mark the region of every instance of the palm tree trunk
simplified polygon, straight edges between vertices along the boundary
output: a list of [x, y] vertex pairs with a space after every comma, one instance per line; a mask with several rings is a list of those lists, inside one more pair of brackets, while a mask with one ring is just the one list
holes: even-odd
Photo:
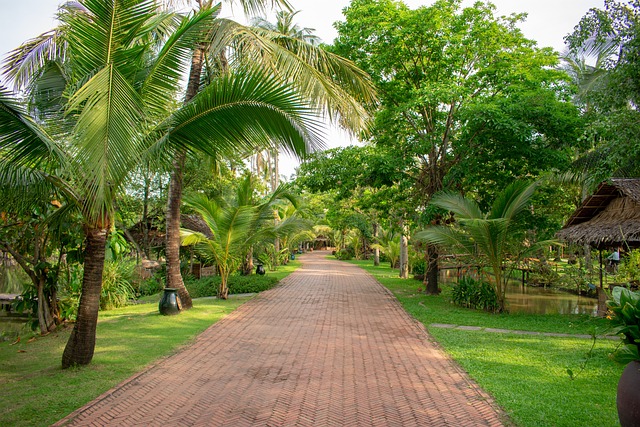
[[[182, 201], [184, 163], [187, 155], [182, 152], [177, 154], [173, 167], [173, 171], [171, 176], [166, 219], [166, 250], [167, 264], [166, 287], [177, 289], [181, 303], [182, 309], [190, 309], [193, 305], [192, 300], [184, 284], [180, 270], [180, 208]], [[196, 96], [199, 90], [205, 54], [204, 48], [200, 46], [195, 49], [193, 54], [185, 101], [188, 102]]]
[[404, 219], [402, 219], [400, 225], [401, 229], [400, 248], [400, 270], [399, 277], [404, 279], [408, 279], [408, 272], [409, 268], [408, 261], [408, 241]]
[[[380, 264], [380, 251], [378, 247], [377, 247], [375, 248], [374, 249], [374, 266], [379, 266]], [[373, 235], [375, 243], [378, 243], [378, 236], [379, 228], [378, 223], [373, 223]]]
[[83, 282], [77, 319], [62, 356], [62, 369], [77, 365], [86, 365], [91, 362], [94, 352], [98, 314], [100, 303], [103, 270], [105, 257], [105, 251], [108, 229], [104, 228], [88, 228], [86, 232], [86, 243]]
[[181, 275], [180, 266], [180, 206], [182, 201], [183, 175], [184, 162], [186, 157], [184, 153], [179, 153], [174, 161], [171, 177], [168, 198], [168, 204], [166, 216], [166, 246], [165, 250], [167, 271], [166, 276], [166, 288], [176, 288], [183, 309], [190, 309], [193, 305], [192, 300], [185, 286]]

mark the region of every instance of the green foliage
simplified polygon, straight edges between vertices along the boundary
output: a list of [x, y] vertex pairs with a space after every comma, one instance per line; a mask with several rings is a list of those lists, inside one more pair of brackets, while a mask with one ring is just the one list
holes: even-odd
[[527, 209], [537, 184], [531, 184], [524, 181], [515, 181], [501, 192], [494, 201], [489, 212], [483, 213], [476, 202], [455, 193], [442, 193], [433, 198], [432, 204], [453, 213], [458, 223], [453, 226], [431, 226], [415, 235], [415, 240], [423, 240], [431, 244], [445, 246], [458, 253], [463, 253], [473, 256], [479, 265], [487, 265], [493, 274], [492, 282], [498, 299], [497, 311], [506, 310], [505, 299], [506, 285], [511, 273], [523, 256], [548, 245], [549, 242], [528, 242], [528, 246], [524, 244], [524, 236], [515, 232], [514, 227], [515, 220], [520, 213]]
[[609, 0], [604, 3], [604, 8], [591, 8], [567, 38], [571, 56], [582, 56], [588, 59], [597, 58], [597, 69], [593, 70], [584, 67], [576, 77], [577, 83], [581, 89], [579, 102], [590, 124], [582, 137], [589, 149], [576, 161], [575, 168], [580, 171], [585, 171], [598, 177], [598, 181], [612, 177], [636, 177], [639, 172], [640, 146], [636, 143], [640, 135], [640, 113], [637, 107], [640, 97], [640, 4], [637, 0], [621, 1]]
[[640, 355], [639, 351], [640, 341], [640, 291], [633, 292], [626, 288], [620, 287], [615, 287], [612, 292], [611, 299], [607, 301], [607, 306], [613, 314], [611, 321], [613, 328], [611, 334], [622, 334], [624, 346], [618, 349], [614, 355], [618, 362], [625, 364], [631, 361], [640, 361]]
[[135, 260], [122, 260], [118, 261], [106, 261], [103, 272], [103, 280], [100, 301], [100, 310], [110, 310], [122, 307], [128, 304], [130, 300], [135, 298], [135, 290], [131, 283], [132, 283], [135, 266]]
[[354, 258], [354, 254], [353, 249], [349, 248], [344, 248], [337, 251], [335, 255], [337, 259], [342, 260], [350, 260]]
[[157, 273], [145, 280], [140, 283], [137, 288], [137, 293], [136, 291], [138, 297], [145, 296], [154, 295], [160, 292], [164, 289], [165, 285], [165, 273], [164, 272], [160, 273]]
[[[276, 277], [267, 274], [263, 276], [257, 275], [241, 276], [243, 275], [233, 275], [229, 277], [229, 293], [232, 294], [258, 293], [269, 289], [275, 286], [279, 281]], [[220, 276], [210, 276], [199, 279], [186, 279], [185, 284], [190, 295], [194, 298], [217, 296], [217, 291], [221, 281]]]
[[498, 299], [494, 287], [489, 283], [485, 281], [475, 279], [469, 276], [463, 276], [452, 289], [452, 299], [455, 304], [468, 308], [480, 309], [490, 312], [496, 312], [499, 307]]
[[426, 262], [424, 258], [420, 257], [421, 258], [413, 259], [410, 266], [412, 274], [415, 276], [422, 276], [425, 274], [426, 270]]
[[619, 275], [623, 277], [627, 281], [638, 284], [640, 281], [640, 249], [634, 249], [627, 254], [623, 259], [618, 271]]
[[549, 168], [566, 166], [569, 162], [568, 143], [579, 136], [581, 123], [577, 109], [565, 99], [566, 75], [555, 68], [557, 57], [551, 48], [539, 48], [517, 28], [526, 15], [496, 16], [494, 7], [488, 3], [477, 2], [466, 8], [461, 1], [439, 0], [412, 10], [404, 2], [387, 0], [354, 0], [344, 11], [345, 21], [336, 23], [338, 34], [332, 49], [352, 60], [371, 75], [381, 94], [381, 105], [376, 113], [371, 140], [395, 157], [387, 163], [395, 167], [394, 181], [396, 197], [393, 202], [414, 211], [417, 206], [424, 207], [430, 198], [443, 189], [462, 189], [467, 193], [493, 193], [519, 177], [538, 176]]
[[258, 261], [262, 264], [270, 271], [275, 271], [279, 265], [281, 265], [286, 262], [289, 255], [289, 248], [284, 248], [279, 251], [277, 251], [274, 244], [270, 243], [262, 245], [262, 252], [257, 257]]

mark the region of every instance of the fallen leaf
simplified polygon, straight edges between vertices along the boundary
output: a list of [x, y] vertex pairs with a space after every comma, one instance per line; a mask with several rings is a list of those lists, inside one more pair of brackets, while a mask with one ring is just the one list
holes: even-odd
[[14, 345], [19, 343], [21, 339], [21, 338], [19, 335], [16, 340], [17, 341], [15, 341], [11, 344], [9, 345]]

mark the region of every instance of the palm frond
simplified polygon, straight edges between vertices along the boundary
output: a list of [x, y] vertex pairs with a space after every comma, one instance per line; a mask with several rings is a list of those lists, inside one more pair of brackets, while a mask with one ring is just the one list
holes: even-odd
[[27, 115], [16, 99], [4, 87], [0, 86], [0, 151], [4, 162], [20, 167], [27, 166], [34, 168], [42, 167], [46, 163], [51, 163], [59, 165], [64, 163], [66, 156], [43, 128]]
[[319, 135], [321, 127], [316, 111], [307, 107], [297, 93], [289, 86], [283, 85], [282, 82], [258, 70], [248, 70], [223, 76], [212, 83], [189, 103], [173, 114], [171, 118], [159, 127], [158, 134], [165, 134], [164, 138], [159, 139], [159, 143], [164, 144], [169, 143], [183, 148], [201, 150], [212, 156], [222, 155], [240, 150], [250, 151], [267, 147], [271, 147], [275, 144], [291, 154], [302, 156], [314, 149], [323, 147]]
[[66, 44], [62, 38], [59, 30], [53, 30], [44, 33], [26, 42], [9, 53], [2, 70], [4, 75], [13, 86], [13, 90], [17, 92], [27, 87], [29, 81], [40, 72], [41, 69], [49, 62], [58, 60], [65, 57], [66, 48]]
[[79, 149], [74, 157], [77, 176], [84, 176], [82, 183], [88, 196], [86, 209], [89, 216], [99, 216], [112, 209], [111, 203], [117, 191], [141, 156], [140, 138], [137, 132], [143, 117], [141, 101], [135, 90], [112, 64], [103, 68], [78, 90], [69, 101], [69, 112], [80, 112], [74, 131], [74, 143]]
[[180, 25], [170, 35], [153, 61], [152, 67], [148, 69], [141, 91], [142, 96], [146, 105], [150, 106], [154, 115], [160, 117], [164, 117], [175, 101], [175, 96], [180, 87], [181, 79], [186, 71], [188, 62], [191, 57], [194, 46], [198, 46], [205, 40], [205, 36], [212, 26], [219, 7], [200, 11], [188, 18], [183, 19]]
[[424, 230], [417, 233], [413, 236], [413, 239], [426, 242], [434, 245], [452, 247], [450, 248], [461, 250], [466, 253], [474, 254], [474, 245], [468, 235], [458, 230], [444, 226], [431, 226]]
[[537, 182], [531, 183], [519, 180], [513, 182], [503, 191], [497, 197], [492, 206], [491, 211], [487, 217], [491, 219], [504, 218], [511, 219], [528, 206], [530, 200], [538, 185]]
[[369, 115], [362, 105], [374, 106], [377, 102], [376, 92], [369, 76], [348, 60], [297, 38], [262, 29], [252, 29], [245, 27], [236, 27], [236, 31], [234, 48], [240, 53], [241, 59], [250, 63], [257, 63], [275, 73], [284, 81], [293, 83], [303, 96], [330, 119], [339, 122], [346, 130], [356, 133], [366, 130], [369, 120]]
[[477, 204], [473, 201], [465, 198], [459, 194], [444, 192], [436, 195], [432, 198], [431, 203], [432, 204], [455, 214], [458, 219], [475, 219], [484, 218], [484, 215]]

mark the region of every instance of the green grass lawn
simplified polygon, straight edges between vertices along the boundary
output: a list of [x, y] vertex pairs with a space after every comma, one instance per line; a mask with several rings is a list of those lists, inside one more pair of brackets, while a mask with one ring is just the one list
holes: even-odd
[[[45, 426], [50, 425], [161, 358], [172, 354], [193, 341], [197, 335], [248, 300], [250, 296], [231, 296], [227, 301], [210, 298], [194, 299], [194, 307], [176, 316], [163, 316], [158, 313], [159, 294], [143, 298], [147, 304], [133, 305], [118, 309], [100, 312], [94, 358], [91, 364], [85, 367], [65, 370], [60, 369], [62, 353], [71, 332], [71, 326], [60, 328], [55, 332], [43, 337], [22, 331], [23, 335], [18, 343], [0, 342], [0, 426]], [[281, 280], [301, 266], [299, 261], [293, 261], [266, 274]]]
[[[493, 314], [457, 307], [449, 302], [450, 289], [446, 284], [440, 296], [427, 296], [417, 291], [422, 285], [419, 281], [398, 279], [398, 270], [392, 270], [387, 266], [373, 267], [371, 261], [351, 261], [369, 272], [394, 293], [406, 310], [425, 325], [433, 336], [443, 347], [483, 388], [494, 396], [497, 402], [519, 427], [562, 426], [573, 427], [614, 426], [618, 425], [615, 401], [617, 383], [623, 368], [608, 358], [617, 344], [612, 340], [598, 339], [591, 353], [592, 340], [578, 338], [534, 336], [458, 330], [429, 327], [432, 322], [516, 330], [578, 334], [604, 333], [608, 328], [607, 320], [578, 315]], [[575, 379], [568, 377], [567, 368], [574, 372]]]
[[0, 426], [47, 426], [65, 416], [160, 358], [176, 352], [179, 348], [190, 343], [197, 335], [235, 309], [249, 298], [245, 297], [223, 301], [212, 299], [194, 300], [194, 308], [175, 316], [163, 316], [159, 314], [157, 304], [142, 304], [100, 313], [95, 354], [92, 363], [85, 367], [65, 370], [61, 369], [61, 356], [72, 327], [63, 328], [44, 337], [23, 338], [15, 346], [8, 342], [0, 343], [0, 396]]

